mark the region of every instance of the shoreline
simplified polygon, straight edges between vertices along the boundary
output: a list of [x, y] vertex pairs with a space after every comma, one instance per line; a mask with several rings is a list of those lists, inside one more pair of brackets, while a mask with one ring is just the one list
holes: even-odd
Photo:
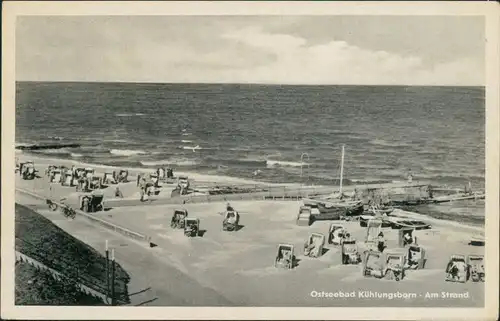
[[[319, 167], [305, 176], [297, 176], [301, 167], [299, 162], [277, 159], [261, 160], [266, 168], [256, 167], [247, 167], [237, 162], [246, 160], [238, 158], [230, 161], [229, 165], [220, 165], [216, 168], [210, 157], [192, 159], [188, 156], [182, 154], [179, 159], [171, 155], [159, 160], [153, 156], [159, 152], [145, 152], [139, 147], [121, 147], [117, 151], [139, 153], [136, 155], [146, 155], [151, 153], [151, 158], [116, 158], [99, 155], [88, 155], [84, 152], [70, 152], [64, 148], [50, 149], [50, 153], [45, 153], [35, 150], [25, 149], [26, 145], [45, 145], [50, 143], [16, 143], [15, 151], [17, 155], [55, 162], [68, 162], [72, 164], [81, 164], [101, 168], [120, 168], [127, 169], [131, 172], [145, 172], [152, 171], [159, 167], [170, 167], [181, 175], [203, 177], [204, 180], [220, 181], [222, 177], [224, 181], [232, 181], [242, 184], [254, 184], [274, 186], [297, 186], [301, 185], [337, 187], [341, 184], [338, 170], [323, 168], [323, 164], [318, 165]], [[348, 186], [403, 183], [407, 181], [405, 175], [399, 167], [395, 168], [378, 165], [358, 164], [353, 167], [359, 166], [362, 170], [373, 169], [364, 174], [344, 175], [343, 185]], [[418, 170], [413, 178], [414, 182], [425, 181], [433, 185], [441, 187], [462, 187], [471, 181], [475, 189], [485, 190], [485, 176], [479, 172], [470, 173], [466, 176], [455, 175], [445, 170], [436, 173], [436, 166], [431, 166], [428, 173], [424, 170]], [[115, 147], [108, 147], [105, 149], [112, 154]], [[64, 144], [60, 141], [53, 142], [49, 144]], [[303, 163], [308, 169], [311, 164]], [[236, 165], [230, 163], [236, 160]], [[58, 150], [64, 151], [58, 154]], [[295, 163], [290, 167], [289, 163]], [[256, 161], [252, 157], [251, 161]], [[262, 168], [263, 172], [259, 173]]]
[[[340, 185], [330, 184], [321, 184], [294, 182], [280, 183], [282, 182], [271, 182], [267, 180], [260, 180], [234, 176], [215, 174], [206, 174], [195, 171], [183, 171], [180, 165], [177, 169], [174, 164], [174, 176], [187, 176], [195, 182], [204, 182], [233, 184], [254, 185], [274, 187], [282, 186], [293, 187], [316, 187], [320, 188], [329, 187], [333, 189], [338, 189]], [[145, 166], [141, 167], [133, 166], [108, 165], [104, 164], [86, 162], [76, 159], [61, 158], [48, 156], [41, 156], [37, 154], [22, 150], [16, 150], [16, 159], [31, 160], [35, 162], [35, 167], [37, 167], [37, 163], [42, 164], [44, 168], [49, 165], [59, 164], [63, 165], [67, 164], [85, 167], [91, 167], [101, 171], [120, 169], [128, 170], [133, 178], [140, 173], [146, 173], [153, 172], [156, 168], [163, 167], [168, 167], [164, 165], [152, 166]], [[391, 184], [406, 184], [404, 179], [398, 180], [378, 178], [374, 178], [366, 180], [352, 179], [349, 184], [345, 178], [343, 187], [352, 189], [357, 187], [382, 185]], [[424, 179], [414, 179], [412, 184], [431, 184], [431, 181]], [[438, 184], [438, 186], [448, 186], [446, 185]]]
[[[335, 191], [338, 187], [334, 186], [316, 185], [309, 186], [303, 185], [297, 183], [293, 184], [288, 184], [270, 183], [226, 176], [201, 174], [193, 172], [174, 172], [174, 176], [186, 175], [196, 183], [202, 184], [239, 185], [246, 185], [276, 187], [307, 188], [307, 187], [324, 188], [331, 188]], [[35, 167], [39, 171], [39, 175], [42, 176], [45, 169], [49, 164], [53, 164], [69, 166], [74, 165], [84, 167], [92, 167], [98, 172], [123, 168], [129, 170], [129, 177], [133, 178], [138, 174], [152, 172], [153, 168], [123, 167], [88, 163], [71, 160], [22, 154], [18, 154], [19, 161], [24, 160], [31, 160], [35, 162]], [[484, 230], [484, 223], [462, 222], [460, 219], [462, 215], [458, 214], [454, 215], [447, 215], [445, 218], [441, 217], [436, 217], [431, 213], [424, 213], [418, 212], [418, 207], [414, 211], [410, 210], [411, 215], [418, 219], [426, 220], [433, 223], [447, 226], [454, 225], [459, 228], [462, 227], [467, 229]], [[347, 185], [346, 190], [358, 187], [360, 189], [363, 185]], [[372, 188], [377, 185], [364, 185], [364, 186]], [[133, 199], [137, 196], [135, 194], [128, 197]], [[416, 185], [420, 182], [414, 182]], [[162, 206], [160, 205], [152, 205], [155, 206]]]
[[[104, 171], [108, 170], [121, 169], [128, 170], [131, 177], [135, 177], [140, 173], [146, 173], [153, 172], [157, 168], [145, 167], [114, 166], [102, 164], [90, 163], [74, 160], [61, 158], [40, 156], [26, 153], [23, 152], [15, 155], [20, 160], [31, 160], [35, 162], [35, 168], [40, 171], [37, 164], [41, 164], [44, 171], [47, 166], [56, 164], [61, 165], [67, 165], [67, 164], [84, 167], [91, 167], [97, 170]], [[190, 171], [182, 171], [174, 170], [174, 176], [187, 176], [197, 182], [203, 182], [226, 183], [233, 184], [256, 185], [279, 186], [306, 186], [299, 183], [276, 183], [266, 182], [230, 176], [205, 174], [202, 174]], [[323, 187], [326, 185], [312, 185], [318, 187]]]

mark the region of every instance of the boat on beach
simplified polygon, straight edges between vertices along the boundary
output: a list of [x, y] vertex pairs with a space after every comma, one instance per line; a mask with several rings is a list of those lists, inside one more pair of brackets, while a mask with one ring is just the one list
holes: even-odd
[[418, 220], [398, 219], [390, 219], [391, 224], [391, 228], [394, 229], [411, 228], [416, 230], [429, 229], [431, 228], [431, 224]]
[[345, 145], [342, 145], [339, 191], [328, 195], [305, 198], [303, 198], [304, 205], [317, 207], [320, 213], [321, 214], [315, 215], [315, 220], [335, 220], [344, 217], [353, 217], [361, 215], [364, 210], [364, 205], [362, 201], [355, 199], [355, 192], [351, 195], [347, 195], [342, 191], [345, 149]]
[[479, 200], [484, 200], [485, 198], [485, 193], [481, 192], [477, 192], [472, 194], [464, 193], [458, 193], [454, 195], [446, 195], [433, 198], [430, 201], [435, 204], [452, 202], [456, 201]]
[[463, 201], [476, 201], [485, 199], [485, 191], [472, 191], [471, 182], [462, 189], [458, 189], [454, 188], [442, 187], [429, 186], [429, 197], [409, 199], [406, 197], [403, 199], [394, 199], [389, 202], [391, 206], [413, 206], [445, 203]]

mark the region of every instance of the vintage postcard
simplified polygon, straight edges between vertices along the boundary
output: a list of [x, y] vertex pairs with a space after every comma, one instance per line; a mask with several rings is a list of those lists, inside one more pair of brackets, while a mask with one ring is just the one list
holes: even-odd
[[2, 319], [343, 319], [441, 319], [496, 320], [498, 304], [499, 131], [499, 7], [497, 3], [417, 2], [6, 2], [3, 7], [2, 98]]

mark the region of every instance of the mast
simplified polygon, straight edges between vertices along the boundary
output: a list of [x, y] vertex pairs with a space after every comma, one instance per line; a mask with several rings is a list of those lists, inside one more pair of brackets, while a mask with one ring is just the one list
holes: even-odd
[[344, 149], [345, 145], [342, 145], [341, 161], [340, 178], [340, 183], [339, 192], [342, 197], [342, 191], [343, 175], [344, 157]]

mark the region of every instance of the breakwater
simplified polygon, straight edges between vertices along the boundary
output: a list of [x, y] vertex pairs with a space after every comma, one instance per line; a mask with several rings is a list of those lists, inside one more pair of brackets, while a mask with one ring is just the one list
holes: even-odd
[[15, 149], [20, 150], [44, 150], [53, 149], [74, 148], [80, 148], [81, 144], [72, 143], [68, 143], [66, 144], [39, 144], [23, 145], [19, 145], [15, 147]]

